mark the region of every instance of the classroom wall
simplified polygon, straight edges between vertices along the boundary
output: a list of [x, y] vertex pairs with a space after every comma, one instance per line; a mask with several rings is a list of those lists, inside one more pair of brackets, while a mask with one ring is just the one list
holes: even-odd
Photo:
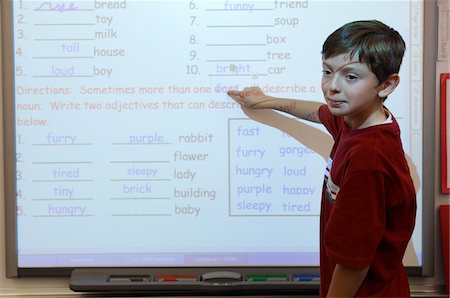
[[[435, 119], [433, 123], [427, 123], [428, 130], [432, 133], [431, 138], [434, 144], [434, 149], [431, 153], [434, 157], [434, 167], [426, 167], [424, 176], [429, 175], [435, 177], [433, 185], [429, 186], [431, 195], [426, 196], [434, 199], [434, 209], [429, 212], [433, 218], [434, 226], [433, 232], [435, 241], [429, 245], [434, 246], [435, 259], [431, 277], [418, 278], [418, 277], [411, 278], [411, 285], [413, 292], [425, 290], [435, 290], [442, 291], [445, 282], [443, 270], [442, 251], [442, 244], [440, 238], [440, 229], [438, 211], [440, 205], [450, 204], [450, 197], [441, 193], [440, 190], [439, 179], [440, 175], [439, 126], [440, 121], [439, 114], [439, 106], [436, 97], [436, 88], [430, 88], [424, 98], [428, 101], [433, 101], [434, 104], [428, 105], [433, 108], [424, 111], [425, 115], [425, 119]], [[59, 295], [63, 296], [72, 294], [68, 287], [68, 278], [33, 278], [7, 279], [5, 270], [6, 264], [5, 248], [4, 244], [5, 235], [4, 224], [5, 220], [4, 197], [4, 180], [3, 169], [4, 165], [3, 154], [3, 116], [2, 105], [0, 105], [0, 206], [0, 252], [0, 296], [23, 294], [25, 295], [37, 293], [41, 295]], [[425, 42], [425, 46], [436, 48], [437, 40], [437, 6], [435, 0], [425, 0], [425, 9], [429, 22], [426, 23], [425, 34], [432, 42]], [[424, 77], [436, 77], [436, 53], [425, 62], [424, 69]], [[0, 98], [3, 103], [2, 92], [2, 75], [0, 72]], [[448, 60], [445, 67], [450, 71]], [[1, 53], [3, 45], [0, 48], [0, 57], [2, 57]], [[2, 62], [0, 59], [0, 69], [2, 69]]]

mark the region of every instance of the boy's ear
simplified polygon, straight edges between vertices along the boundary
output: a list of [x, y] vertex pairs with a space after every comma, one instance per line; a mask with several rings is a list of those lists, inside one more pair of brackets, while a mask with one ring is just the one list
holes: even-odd
[[378, 86], [378, 96], [381, 98], [385, 98], [390, 94], [393, 92], [400, 82], [400, 78], [398, 74], [393, 74], [389, 76], [388, 79]]

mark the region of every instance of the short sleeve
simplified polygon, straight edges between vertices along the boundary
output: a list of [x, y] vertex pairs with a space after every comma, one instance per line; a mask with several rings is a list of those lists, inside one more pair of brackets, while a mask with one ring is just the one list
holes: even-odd
[[383, 234], [385, 225], [385, 220], [384, 179], [382, 173], [373, 171], [364, 171], [349, 174], [341, 186], [328, 222], [325, 228], [325, 250], [331, 260], [336, 263], [345, 266], [355, 268], [362, 268], [370, 265]]

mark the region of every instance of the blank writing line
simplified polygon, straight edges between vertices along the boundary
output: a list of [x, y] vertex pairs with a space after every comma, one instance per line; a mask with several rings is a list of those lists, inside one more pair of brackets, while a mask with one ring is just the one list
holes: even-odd
[[228, 59], [230, 60], [222, 59], [218, 59], [216, 60], [206, 60], [206, 62], [267, 62], [267, 60], [265, 59]]
[[112, 216], [119, 217], [145, 217], [162, 216], [171, 216], [171, 214], [112, 214]]
[[114, 182], [118, 182], [135, 181], [172, 181], [169, 179], [112, 179], [109, 181]]
[[206, 46], [214, 47], [215, 46], [265, 46], [268, 44], [206, 44]]
[[274, 27], [274, 25], [208, 25], [207, 28], [261, 28]]
[[139, 163], [137, 164], [142, 163], [170, 163], [170, 161], [110, 161], [110, 163], [115, 164], [128, 164]]
[[170, 200], [170, 198], [168, 197], [141, 197], [143, 198], [135, 197], [130, 197], [128, 198], [124, 197], [122, 198], [111, 198], [111, 200]]
[[97, 24], [91, 23], [36, 23], [35, 26], [94, 26]]
[[36, 41], [93, 41], [96, 39], [92, 38], [52, 38], [41, 38], [39, 39], [33, 39]]

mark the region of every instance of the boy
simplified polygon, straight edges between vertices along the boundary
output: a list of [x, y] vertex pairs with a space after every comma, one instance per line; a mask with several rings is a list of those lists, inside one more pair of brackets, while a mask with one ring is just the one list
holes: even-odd
[[384, 100], [394, 91], [400, 80], [398, 74], [405, 49], [405, 44], [401, 36], [393, 29], [378, 21], [357, 21], [346, 24], [331, 34], [323, 44], [322, 53], [323, 66], [322, 89], [327, 104], [300, 100], [277, 98], [266, 95], [258, 87], [246, 88], [242, 91], [230, 91], [229, 96], [246, 108], [286, 111], [284, 107], [290, 106], [289, 113], [300, 118], [324, 124], [334, 140], [325, 175], [321, 206], [320, 233], [320, 266], [321, 282], [320, 293], [322, 297], [409, 297], [409, 284], [402, 262], [403, 256], [415, 224], [416, 203], [414, 187], [401, 144], [399, 127], [394, 117], [383, 105]]

